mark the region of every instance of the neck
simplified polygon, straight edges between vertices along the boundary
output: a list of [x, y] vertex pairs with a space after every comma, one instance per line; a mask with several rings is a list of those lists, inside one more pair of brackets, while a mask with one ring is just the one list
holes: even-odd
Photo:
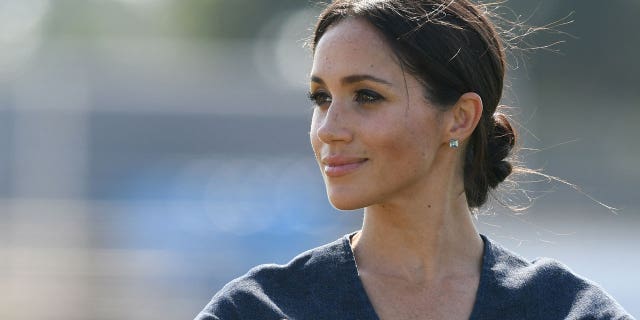
[[482, 261], [483, 243], [474, 226], [464, 193], [445, 192], [441, 189], [423, 193], [430, 197], [413, 196], [415, 200], [381, 204], [365, 208], [365, 215], [362, 230], [352, 239], [352, 246], [360, 272], [401, 279], [410, 283], [419, 285], [452, 277], [479, 275]]

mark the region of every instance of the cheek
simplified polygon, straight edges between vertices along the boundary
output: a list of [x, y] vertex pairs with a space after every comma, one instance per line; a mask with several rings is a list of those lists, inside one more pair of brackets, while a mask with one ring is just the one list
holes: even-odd
[[437, 135], [437, 130], [429, 130], [429, 126], [433, 126], [433, 123], [428, 123], [428, 121], [408, 121], [386, 133], [379, 131], [377, 132], [380, 150], [396, 164], [406, 166], [413, 166], [417, 168], [433, 157], [435, 152], [435, 147], [439, 138]]

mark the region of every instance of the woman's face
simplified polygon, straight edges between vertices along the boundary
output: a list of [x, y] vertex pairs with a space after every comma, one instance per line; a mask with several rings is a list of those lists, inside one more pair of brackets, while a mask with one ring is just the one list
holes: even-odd
[[323, 175], [329, 199], [336, 208], [346, 210], [413, 199], [422, 191], [426, 190], [436, 156], [440, 150], [448, 145], [439, 117], [440, 113], [424, 97], [424, 89], [414, 77], [404, 72], [391, 49], [377, 31], [363, 20], [349, 18], [329, 28], [317, 44], [311, 73], [310, 96], [315, 105], [311, 126], [310, 137], [313, 149]]

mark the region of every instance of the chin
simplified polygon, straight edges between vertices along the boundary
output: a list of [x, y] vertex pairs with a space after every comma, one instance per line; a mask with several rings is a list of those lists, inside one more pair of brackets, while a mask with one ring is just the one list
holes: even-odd
[[360, 209], [368, 205], [363, 201], [357, 197], [347, 195], [344, 193], [340, 194], [340, 195], [328, 193], [328, 198], [330, 202], [333, 207], [339, 210], [355, 210]]

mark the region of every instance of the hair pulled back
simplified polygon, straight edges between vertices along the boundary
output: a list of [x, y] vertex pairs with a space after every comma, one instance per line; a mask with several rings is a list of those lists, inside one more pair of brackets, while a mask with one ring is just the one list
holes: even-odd
[[463, 93], [475, 91], [483, 100], [483, 112], [479, 123], [473, 133], [465, 150], [464, 185], [468, 205], [472, 208], [480, 207], [486, 202], [489, 191], [495, 188], [511, 174], [514, 167], [506, 160], [516, 142], [516, 134], [505, 115], [496, 111], [502, 94], [506, 65], [506, 58], [501, 39], [495, 27], [483, 11], [483, 7], [468, 0], [337, 0], [329, 4], [320, 15], [310, 44], [313, 51], [329, 27], [349, 17], [363, 19], [376, 28], [384, 37], [406, 71], [418, 79], [424, 85], [426, 98], [441, 110], [446, 110], [454, 105]]

